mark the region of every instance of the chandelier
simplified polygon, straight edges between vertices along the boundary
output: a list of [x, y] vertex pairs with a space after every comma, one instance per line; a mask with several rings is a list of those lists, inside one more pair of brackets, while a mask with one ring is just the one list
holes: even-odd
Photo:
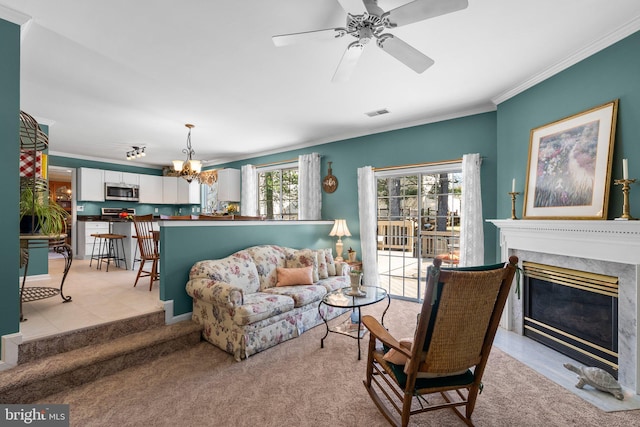
[[192, 159], [195, 152], [192, 148], [191, 143], [191, 129], [196, 126], [192, 124], [184, 124], [189, 130], [187, 138], [187, 148], [181, 151], [186, 154], [186, 161], [176, 160], [172, 160], [174, 169], [177, 173], [177, 175], [183, 178], [190, 183], [194, 180], [201, 181], [200, 177], [202, 165], [201, 161]]

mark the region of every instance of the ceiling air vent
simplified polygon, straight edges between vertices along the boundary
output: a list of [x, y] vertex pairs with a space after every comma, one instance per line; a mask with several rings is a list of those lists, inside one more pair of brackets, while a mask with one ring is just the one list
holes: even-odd
[[377, 110], [365, 113], [367, 116], [372, 117], [378, 116], [380, 115], [387, 114], [390, 112], [386, 109], [380, 109], [382, 110]]

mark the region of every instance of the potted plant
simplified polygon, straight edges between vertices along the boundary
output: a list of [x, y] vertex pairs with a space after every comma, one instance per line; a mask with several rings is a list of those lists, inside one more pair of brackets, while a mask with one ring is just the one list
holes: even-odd
[[21, 191], [19, 203], [20, 217], [20, 233], [33, 234], [38, 233], [50, 235], [60, 235], [66, 230], [66, 221], [69, 215], [63, 208], [55, 203], [49, 201], [46, 196], [46, 192], [35, 189], [30, 186], [25, 186]]
[[356, 260], [356, 255], [357, 255], [356, 251], [349, 247], [348, 252], [348, 256], [349, 262], [355, 262]]

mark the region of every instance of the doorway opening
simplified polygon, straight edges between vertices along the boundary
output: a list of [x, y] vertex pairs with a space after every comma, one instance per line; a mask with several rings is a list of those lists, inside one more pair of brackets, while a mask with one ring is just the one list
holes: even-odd
[[449, 164], [376, 172], [377, 196], [377, 245], [379, 281], [381, 286], [396, 298], [418, 301], [422, 298], [426, 281], [426, 269], [436, 257], [441, 258], [444, 266], [457, 267], [459, 258], [462, 181], [461, 163]]
[[[66, 235], [67, 233], [66, 243], [71, 245], [75, 250], [75, 208], [74, 181], [75, 169], [57, 166], [48, 166], [49, 200], [50, 203], [56, 203], [69, 213], [69, 215], [66, 226]], [[49, 258], [55, 258], [63, 256], [50, 250], [49, 253]]]

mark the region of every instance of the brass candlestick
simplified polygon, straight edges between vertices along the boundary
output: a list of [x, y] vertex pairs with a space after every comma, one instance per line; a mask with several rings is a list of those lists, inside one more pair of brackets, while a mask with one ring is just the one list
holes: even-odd
[[517, 219], [516, 214], [516, 210], [515, 206], [516, 200], [517, 195], [521, 193], [517, 192], [510, 192], [508, 193], [511, 197], [511, 219]]
[[615, 219], [622, 220], [631, 220], [635, 219], [630, 215], [629, 192], [630, 188], [630, 184], [634, 183], [637, 179], [622, 179], [620, 180], [614, 180], [614, 185], [622, 185], [623, 197], [623, 212], [622, 216]]

